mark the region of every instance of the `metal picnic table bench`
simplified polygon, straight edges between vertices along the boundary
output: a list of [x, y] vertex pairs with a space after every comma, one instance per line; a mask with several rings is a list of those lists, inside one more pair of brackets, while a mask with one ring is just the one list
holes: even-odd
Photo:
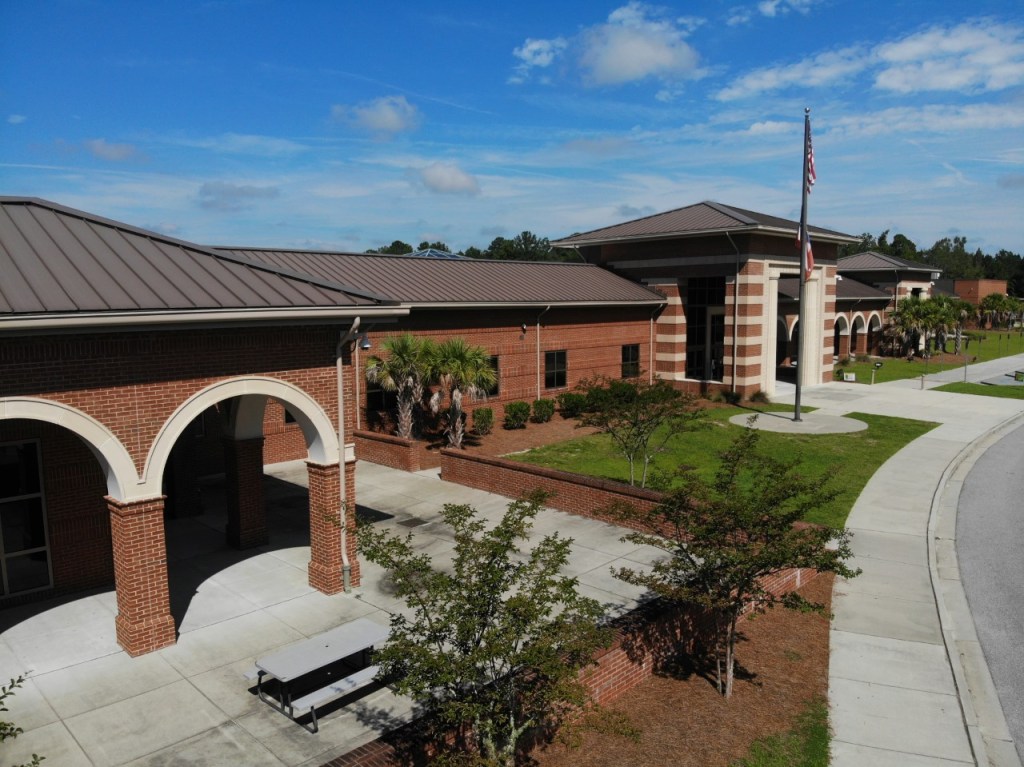
[[[250, 679], [255, 677], [259, 698], [295, 721], [308, 710], [312, 717], [311, 732], [318, 732], [316, 707], [332, 699], [352, 692], [371, 683], [377, 674], [378, 665], [368, 664], [371, 648], [387, 639], [390, 629], [362, 617], [325, 632], [285, 647], [256, 660], [255, 667], [244, 676]], [[295, 680], [339, 662], [353, 655], [360, 655], [361, 669], [293, 700], [292, 687]], [[263, 676], [274, 677], [280, 683], [280, 701], [275, 700], [263, 692]]]

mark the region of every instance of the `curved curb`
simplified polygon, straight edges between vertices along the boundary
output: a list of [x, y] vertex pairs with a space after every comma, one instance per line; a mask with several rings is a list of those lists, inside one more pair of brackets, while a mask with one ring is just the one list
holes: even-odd
[[926, 539], [930, 579], [947, 659], [957, 692], [962, 717], [976, 765], [999, 767], [1022, 767], [1010, 735], [992, 678], [976, 635], [974, 623], [962, 585], [955, 548], [957, 511], [962, 482], [984, 452], [1024, 422], [1024, 414], [1018, 414], [1006, 420], [969, 444], [947, 465], [935, 489], [929, 514]]

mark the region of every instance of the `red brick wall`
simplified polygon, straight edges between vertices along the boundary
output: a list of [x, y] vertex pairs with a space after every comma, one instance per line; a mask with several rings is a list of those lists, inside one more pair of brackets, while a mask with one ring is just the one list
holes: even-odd
[[[614, 307], [610, 308], [554, 308], [541, 315], [540, 397], [554, 398], [559, 392], [572, 389], [581, 380], [599, 375], [617, 378], [621, 376], [621, 346], [631, 344], [639, 345], [641, 369], [650, 370], [651, 308]], [[499, 393], [485, 401], [464, 401], [464, 409], [468, 414], [475, 408], [485, 405], [494, 408], [497, 420], [502, 416], [504, 403], [519, 400], [532, 401], [537, 398], [537, 319], [544, 309], [505, 309], [496, 308], [478, 311], [418, 311], [397, 326], [386, 326], [368, 333], [373, 349], [358, 354], [360, 368], [364, 367], [367, 356], [381, 353], [382, 343], [386, 338], [408, 332], [438, 341], [458, 336], [470, 344], [486, 348], [489, 354], [499, 356]], [[567, 350], [567, 387], [547, 390], [544, 385], [544, 351]], [[360, 378], [360, 401], [365, 408], [366, 378]], [[360, 426], [368, 425], [364, 412]]]
[[[106, 425], [127, 448], [140, 472], [154, 437], [176, 408], [191, 395], [220, 380], [245, 375], [259, 375], [279, 379], [297, 386], [320, 403], [333, 423], [337, 419], [334, 353], [339, 330], [328, 327], [298, 327], [144, 332], [6, 339], [0, 347], [0, 396], [24, 395], [44, 397], [74, 406]], [[345, 386], [350, 396], [353, 382], [349, 368]], [[347, 415], [348, 429], [355, 423], [352, 411]]]

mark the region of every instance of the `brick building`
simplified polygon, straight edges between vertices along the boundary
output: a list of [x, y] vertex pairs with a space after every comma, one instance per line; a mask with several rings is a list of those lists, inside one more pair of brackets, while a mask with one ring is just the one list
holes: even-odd
[[[666, 301], [660, 294], [588, 264], [527, 264], [400, 259], [217, 249], [189, 243], [39, 200], [0, 197], [0, 543], [0, 607], [93, 587], [116, 585], [118, 642], [135, 655], [175, 642], [175, 624], [169, 601], [165, 516], [196, 513], [196, 477], [223, 470], [227, 504], [226, 545], [244, 549], [268, 541], [261, 479], [263, 463], [299, 454], [308, 460], [310, 584], [331, 594], [360, 582], [350, 515], [341, 525], [337, 510], [355, 508], [353, 431], [361, 424], [365, 388], [358, 347], [404, 330], [439, 336], [460, 335], [491, 350], [500, 371], [496, 403], [554, 393], [592, 374], [620, 375], [651, 367], [655, 322]], [[286, 258], [307, 260], [300, 270]]]
[[711, 202], [702, 203], [564, 238], [552, 244], [577, 249], [583, 258], [658, 289], [669, 298], [668, 309], [657, 318], [655, 374], [692, 390], [727, 389], [749, 396], [757, 391], [773, 394], [777, 377], [800, 374], [804, 386], [832, 380], [836, 299], [836, 258], [839, 245], [858, 241], [855, 237], [817, 227], [809, 227], [816, 264], [805, 286], [807, 341], [812, 356], [794, 365], [799, 336], [797, 302], [779, 288], [786, 278], [799, 279], [798, 222]]

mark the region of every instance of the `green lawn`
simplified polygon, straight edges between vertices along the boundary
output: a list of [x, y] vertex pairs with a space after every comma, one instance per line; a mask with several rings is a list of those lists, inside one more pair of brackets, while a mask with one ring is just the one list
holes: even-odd
[[[856, 374], [856, 382], [870, 384], [871, 374], [875, 362], [881, 361], [883, 366], [876, 371], [875, 383], [918, 377], [922, 375], [960, 367], [965, 364], [962, 357], [954, 361], [939, 362], [935, 359], [927, 360], [916, 358], [910, 362], [902, 358], [885, 357], [878, 360], [846, 363], [836, 366], [836, 370]], [[984, 362], [1008, 356], [1024, 353], [1024, 336], [1018, 331], [970, 331], [971, 341], [964, 351], [971, 362]], [[948, 349], [953, 350], [952, 338], [947, 345]]]
[[822, 701], [816, 701], [808, 706], [793, 729], [786, 733], [758, 740], [752, 746], [746, 757], [733, 763], [731, 767], [827, 767], [829, 760], [829, 744], [830, 740], [827, 705]]
[[982, 384], [957, 382], [936, 387], [932, 390], [1001, 398], [1024, 399], [1024, 386], [997, 386]]
[[[762, 432], [761, 448], [779, 459], [800, 461], [806, 475], [812, 477], [828, 477], [839, 493], [834, 502], [808, 515], [808, 521], [842, 528], [859, 492], [881, 464], [906, 444], [933, 428], [936, 424], [906, 419], [863, 414], [850, 415], [869, 424], [867, 430], [850, 434], [820, 435], [797, 435]], [[669, 477], [680, 466], [691, 466], [708, 479], [713, 477], [719, 455], [730, 443], [742, 427], [728, 423], [729, 418], [738, 413], [754, 413], [749, 408], [731, 407], [708, 411], [706, 428], [672, 437], [666, 451], [655, 458], [655, 468]], [[551, 445], [507, 457], [527, 463], [621, 481], [628, 481], [628, 463], [616, 450], [607, 435], [593, 435]], [[784, 407], [765, 406], [763, 410], [788, 410]]]

